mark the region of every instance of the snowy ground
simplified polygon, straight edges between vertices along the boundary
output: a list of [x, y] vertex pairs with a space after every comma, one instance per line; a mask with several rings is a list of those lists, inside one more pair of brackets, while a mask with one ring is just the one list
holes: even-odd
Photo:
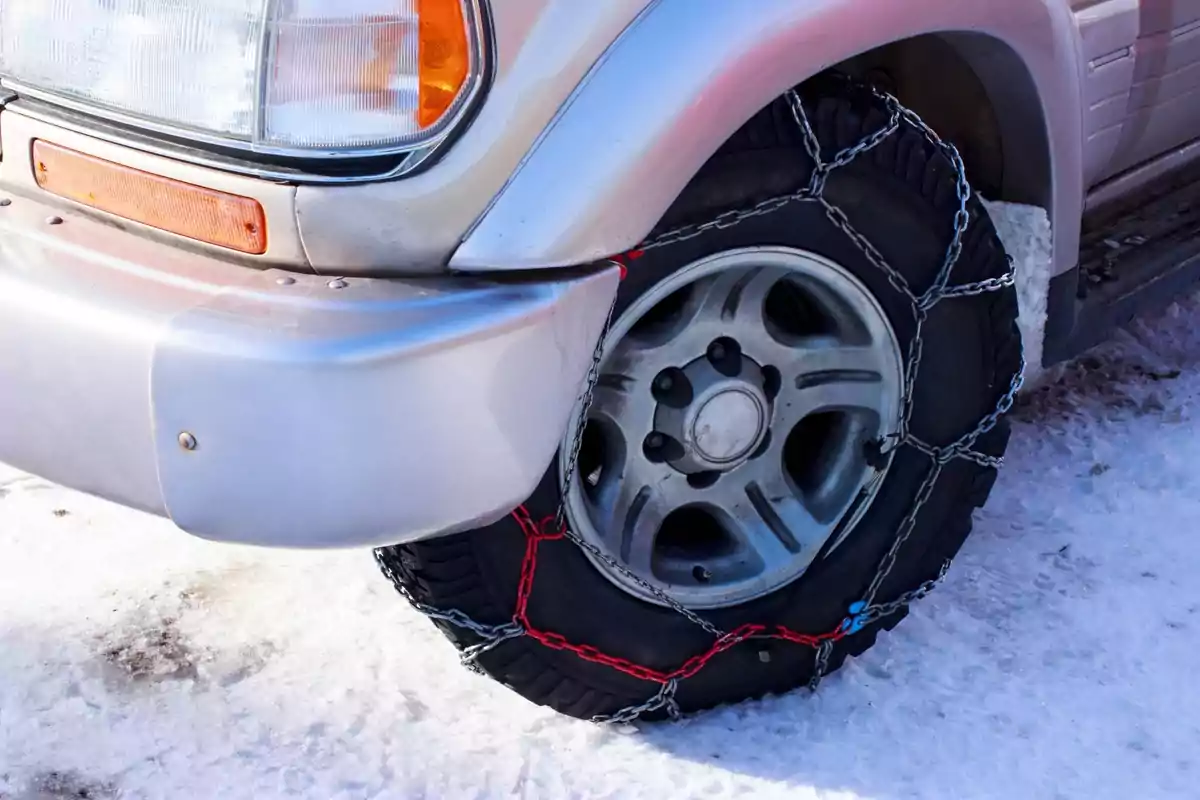
[[618, 730], [558, 717], [459, 667], [448, 643], [395, 596], [364, 553], [314, 554], [249, 550], [202, 543], [174, 531], [169, 525], [0, 468], [0, 799], [165, 798], [753, 797], [758, 798], [1194, 798], [1200, 796], [1200, 692], [1194, 683], [1200, 632], [1200, 301], [1192, 300], [1144, 323], [1021, 404], [1008, 465], [948, 581], [873, 650], [824, 682], [816, 696], [803, 692], [710, 713], [677, 725]]

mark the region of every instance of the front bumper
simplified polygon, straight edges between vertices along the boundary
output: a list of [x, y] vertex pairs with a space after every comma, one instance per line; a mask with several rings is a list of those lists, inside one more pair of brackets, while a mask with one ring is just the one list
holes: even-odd
[[[184, 530], [208, 539], [291, 547], [371, 546], [416, 540], [490, 523], [527, 498], [549, 465], [577, 400], [617, 284], [616, 268], [537, 282], [495, 282], [456, 277], [415, 281], [352, 279], [333, 289], [328, 278], [235, 266], [137, 236], [19, 197], [0, 209], [0, 461], [70, 487], [167, 517]], [[65, 222], [48, 225], [52, 213]]]

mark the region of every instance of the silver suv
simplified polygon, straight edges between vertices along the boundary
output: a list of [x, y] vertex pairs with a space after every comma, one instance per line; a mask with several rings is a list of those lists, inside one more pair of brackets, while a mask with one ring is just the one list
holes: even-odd
[[[397, 590], [445, 631], [468, 663], [534, 701], [586, 719], [658, 718], [809, 684], [869, 646], [944, 574], [992, 485], [1009, 436], [1004, 417], [1024, 379], [1091, 346], [1145, 305], [1165, 303], [1200, 277], [1200, 0], [603, 0], [0, 0], [0, 461], [155, 515], [205, 539], [273, 546], [369, 548]], [[1053, 236], [1050, 264], [1016, 273], [988, 214], [991, 201], [1045, 209], [1021, 236]]]

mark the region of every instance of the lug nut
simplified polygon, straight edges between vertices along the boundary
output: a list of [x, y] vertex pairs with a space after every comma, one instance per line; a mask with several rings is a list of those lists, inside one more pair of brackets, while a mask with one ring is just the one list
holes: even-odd
[[718, 481], [721, 476], [721, 472], [709, 470], [694, 473], [687, 475], [687, 482], [690, 487], [694, 489], [705, 489], [712, 486]]
[[682, 408], [692, 401], [693, 395], [691, 384], [686, 373], [675, 367], [670, 367], [660, 372], [652, 381], [650, 385], [652, 395], [660, 403], [675, 408]]
[[765, 433], [761, 442], [749, 458], [752, 460], [760, 457], [767, 452], [770, 447], [772, 435], [770, 428], [768, 428]]
[[778, 395], [782, 386], [782, 375], [779, 369], [773, 366], [769, 365], [762, 368], [763, 384], [763, 389], [767, 399], [773, 401]]
[[708, 346], [706, 354], [708, 360], [718, 372], [728, 377], [736, 377], [742, 370], [741, 348], [735, 340], [729, 337], [722, 337], [715, 340]]
[[712, 577], [712, 573], [706, 568], [700, 565], [696, 565], [693, 570], [693, 576], [699, 583], [708, 583]]
[[673, 461], [683, 457], [685, 453], [684, 446], [668, 435], [655, 431], [645, 437], [642, 444], [643, 453], [648, 460], [653, 463], [663, 463]]

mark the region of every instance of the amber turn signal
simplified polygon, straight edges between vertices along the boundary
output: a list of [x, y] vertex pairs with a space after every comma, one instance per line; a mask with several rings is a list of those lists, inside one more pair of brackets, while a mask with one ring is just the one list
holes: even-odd
[[260, 203], [254, 199], [222, 192], [171, 179], [107, 161], [37, 139], [33, 144], [33, 170], [37, 184], [47, 192], [129, 220], [192, 239], [250, 254], [260, 255], [266, 252], [267, 240], [265, 213]]
[[418, 51], [419, 101], [417, 116], [419, 127], [424, 128], [432, 126], [441, 118], [453, 103], [468, 77], [471, 56], [461, 0], [417, 0], [418, 16]]

